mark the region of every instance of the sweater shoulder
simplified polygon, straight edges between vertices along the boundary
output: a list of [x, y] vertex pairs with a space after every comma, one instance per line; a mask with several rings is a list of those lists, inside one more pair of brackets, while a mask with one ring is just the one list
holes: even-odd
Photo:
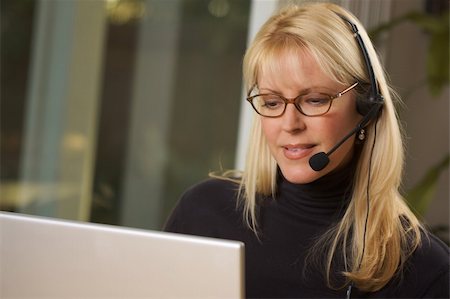
[[449, 247], [431, 233], [423, 232], [421, 243], [419, 246], [406, 262], [404, 270], [404, 280], [402, 284], [403, 287], [398, 290], [397, 297], [410, 297], [433, 298], [448, 298], [449, 294], [449, 269], [450, 265], [449, 261], [450, 253]]
[[225, 230], [238, 223], [241, 218], [237, 199], [239, 184], [233, 182], [228, 180], [211, 178], [203, 181], [194, 185], [185, 191], [172, 212], [163, 230], [179, 233], [207, 236], [216, 236], [220, 235], [219, 230]]
[[424, 297], [432, 298], [444, 296], [444, 297], [448, 298], [449, 294], [449, 285], [450, 251], [449, 247], [439, 239], [431, 233], [423, 234], [421, 245], [416, 251], [411, 258], [411, 267], [414, 267], [417, 274], [422, 276], [422, 280], [426, 281], [426, 286], [422, 295]]
[[441, 270], [449, 271], [450, 262], [449, 260], [450, 254], [450, 250], [448, 246], [435, 236], [432, 234], [426, 232], [422, 234], [422, 238], [421, 243], [411, 257], [410, 260], [409, 266], [414, 268], [419, 271], [426, 271], [422, 273], [429, 273], [438, 272]]
[[218, 204], [222, 203], [229, 204], [231, 198], [233, 202], [237, 196], [239, 185], [236, 183], [229, 180], [224, 179], [210, 178], [196, 184], [187, 189], [182, 196], [180, 200], [181, 204], [191, 205], [205, 202], [213, 204]]
[[435, 261], [440, 264], [444, 264], [449, 265], [449, 258], [450, 250], [448, 246], [442, 241], [434, 235], [430, 233], [423, 235], [422, 244], [418, 249], [418, 255], [425, 255], [432, 256]]

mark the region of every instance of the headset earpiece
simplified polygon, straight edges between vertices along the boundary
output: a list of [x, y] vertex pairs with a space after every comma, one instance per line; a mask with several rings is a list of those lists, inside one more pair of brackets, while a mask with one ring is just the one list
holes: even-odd
[[356, 98], [356, 108], [357, 112], [363, 116], [364, 116], [369, 112], [373, 105], [373, 104], [369, 99], [370, 95], [370, 91], [365, 92], [367, 93], [362, 94], [358, 94]]

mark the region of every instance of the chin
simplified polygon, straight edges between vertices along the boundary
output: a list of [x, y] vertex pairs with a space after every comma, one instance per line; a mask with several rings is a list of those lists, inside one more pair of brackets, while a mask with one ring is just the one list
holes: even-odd
[[285, 179], [290, 182], [294, 184], [307, 184], [312, 182], [318, 179], [324, 175], [323, 171], [321, 171], [317, 172], [313, 170], [308, 166], [308, 168], [304, 167], [300, 168], [292, 169], [280, 167], [282, 173]]

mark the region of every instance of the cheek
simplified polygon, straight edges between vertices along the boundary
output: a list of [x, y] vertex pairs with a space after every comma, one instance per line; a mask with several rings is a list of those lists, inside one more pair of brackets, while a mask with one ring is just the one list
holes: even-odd
[[[354, 129], [358, 122], [358, 117], [350, 113], [338, 115], [329, 115], [332, 117], [320, 119], [321, 121], [314, 123], [314, 129], [310, 127], [320, 139], [317, 140], [320, 145], [320, 151], [328, 152], [332, 149], [339, 143]], [[347, 157], [352, 155], [352, 151], [355, 139], [353, 135], [340, 145], [334, 153], [330, 156], [330, 160], [336, 162], [341, 162], [341, 160], [347, 160]]]
[[[324, 119], [322, 123], [317, 125], [318, 130], [322, 129], [321, 140], [326, 151], [329, 151], [339, 143], [354, 129], [360, 120], [361, 117], [356, 113], [347, 113], [340, 115], [335, 115], [335, 117], [328, 119]], [[348, 160], [353, 155], [353, 151], [355, 139], [355, 133], [342, 144], [338, 148], [331, 156], [331, 165], [337, 166], [342, 162]]]
[[275, 142], [279, 132], [279, 130], [276, 122], [275, 119], [264, 118], [262, 119], [261, 120], [261, 126], [263, 134], [265, 137], [270, 146]]
[[341, 109], [347, 112], [342, 113], [330, 114], [328, 118], [323, 118], [322, 121], [316, 124], [318, 130], [322, 129], [323, 134], [333, 142], [339, 141], [343, 138], [354, 129], [360, 120], [361, 120], [362, 116], [357, 113], [354, 105], [354, 101], [349, 101], [344, 109]]
[[326, 118], [313, 122], [309, 125], [309, 131], [317, 138], [319, 138], [318, 142], [325, 144], [334, 144], [346, 135], [352, 128], [349, 122], [344, 119], [329, 118]]

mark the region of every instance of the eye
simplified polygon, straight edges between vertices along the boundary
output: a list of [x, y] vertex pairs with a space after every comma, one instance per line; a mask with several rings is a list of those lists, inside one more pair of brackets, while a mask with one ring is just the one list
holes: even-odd
[[330, 101], [330, 97], [326, 95], [322, 94], [309, 94], [303, 97], [302, 98], [302, 105], [304, 105], [316, 107], [324, 106], [328, 105]]
[[260, 107], [264, 109], [268, 109], [273, 110], [283, 108], [285, 104], [283, 100], [275, 95], [262, 95], [258, 97], [258, 102]]

